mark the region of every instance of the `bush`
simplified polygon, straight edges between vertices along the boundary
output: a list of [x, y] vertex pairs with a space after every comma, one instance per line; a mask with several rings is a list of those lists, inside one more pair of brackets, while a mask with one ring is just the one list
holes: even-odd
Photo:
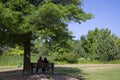
[[79, 58], [78, 61], [79, 64], [101, 64], [102, 62], [98, 60], [94, 60], [82, 58]]
[[17, 66], [21, 64], [23, 64], [23, 56], [17, 55], [4, 55], [4, 54], [0, 56], [0, 66]]
[[66, 53], [62, 54], [59, 54], [56, 58], [55, 60], [57, 61], [64, 62], [72, 63], [76, 63], [78, 58], [77, 59], [77, 55], [72, 53]]
[[5, 53], [3, 54], [8, 55], [21, 55], [22, 56], [24, 52], [24, 51], [20, 49], [20, 46], [16, 46], [15, 48], [11, 48], [10, 50], [5, 51]]

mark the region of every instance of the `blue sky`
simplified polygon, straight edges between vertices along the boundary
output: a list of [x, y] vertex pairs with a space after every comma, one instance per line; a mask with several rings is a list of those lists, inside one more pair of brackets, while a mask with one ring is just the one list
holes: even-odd
[[88, 13], [92, 13], [94, 16], [95, 17], [90, 20], [88, 20], [88, 21], [81, 24], [73, 23], [69, 23], [68, 27], [70, 31], [71, 30], [72, 31], [74, 36], [77, 37], [74, 39], [80, 39], [81, 34], [82, 35], [86, 35], [89, 30], [94, 30], [97, 26], [99, 29], [104, 28], [106, 29], [107, 28], [113, 33], [119, 37], [120, 37], [120, 30], [119, 32], [120, 28], [120, 0], [84, 0], [83, 5], [82, 7], [84, 11]]

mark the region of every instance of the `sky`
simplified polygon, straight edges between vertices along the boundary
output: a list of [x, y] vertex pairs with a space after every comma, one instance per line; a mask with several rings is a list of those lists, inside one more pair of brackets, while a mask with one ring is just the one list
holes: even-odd
[[97, 29], [105, 28], [103, 29], [109, 28], [107, 29], [111, 30], [112, 33], [119, 37], [120, 37], [120, 0], [84, 0], [83, 3], [82, 7], [85, 12], [88, 13], [92, 13], [94, 16], [95, 17], [89, 20], [86, 21], [88, 22], [83, 22], [80, 24], [76, 23], [72, 23], [74, 22], [68, 24], [68, 29], [72, 31], [73, 32], [73, 36], [75, 36], [74, 40], [75, 39], [80, 39], [80, 36], [85, 35], [87, 34], [89, 30], [93, 30], [97, 27], [99, 28]]

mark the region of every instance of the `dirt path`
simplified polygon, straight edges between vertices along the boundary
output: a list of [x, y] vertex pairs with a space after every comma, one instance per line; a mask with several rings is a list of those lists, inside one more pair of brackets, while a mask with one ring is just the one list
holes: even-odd
[[84, 66], [82, 67], [87, 66], [98, 66], [101, 67], [99, 66], [103, 67], [101, 66], [109, 67], [113, 67], [120, 66], [120, 64], [67, 64], [63, 65], [56, 65], [56, 67], [80, 67]]

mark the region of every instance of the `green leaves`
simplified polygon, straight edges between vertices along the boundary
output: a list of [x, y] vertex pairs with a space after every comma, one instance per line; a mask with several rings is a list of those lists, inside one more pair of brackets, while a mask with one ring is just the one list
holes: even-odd
[[[12, 40], [14, 44], [15, 43], [22, 43], [28, 39], [29, 39], [30, 36], [33, 35], [31, 39], [33, 39], [40, 38], [42, 43], [47, 44], [47, 47], [52, 48], [54, 48], [50, 50], [54, 50], [55, 49], [61, 52], [68, 51], [69, 45], [68, 41], [72, 39], [71, 33], [67, 28], [67, 23], [65, 22], [70, 22], [72, 21], [80, 23], [85, 21], [88, 19], [92, 18], [92, 15], [90, 14], [85, 13], [80, 7], [82, 2], [79, 0], [64, 0], [58, 1], [48, 0], [44, 0], [37, 3], [31, 1], [21, 0], [9, 0], [5, 2], [1, 1], [0, 2], [0, 9], [1, 7], [0, 16], [0, 25], [2, 25], [2, 27], [0, 27], [0, 33], [3, 33], [0, 36], [2, 40], [2, 41], [6, 41], [3, 43], [11, 43]], [[32, 33], [29, 35], [26, 34], [30, 32]], [[7, 35], [7, 38], [3, 38], [3, 36], [6, 37]], [[2, 30], [3, 28], [4, 30], [4, 31]]]
[[113, 60], [115, 58], [116, 52], [115, 39], [115, 37], [111, 35], [110, 31], [107, 29], [103, 30], [105, 29], [101, 29], [99, 35], [98, 40], [97, 38], [97, 43], [95, 49], [95, 53], [99, 56], [97, 57], [101, 60], [110, 61], [108, 60]]
[[100, 29], [100, 31], [97, 27], [95, 30], [88, 31], [88, 34], [86, 36], [82, 36], [81, 39], [80, 44], [81, 42], [81, 46], [79, 46], [82, 50], [82, 47], [84, 51], [84, 55], [85, 55], [92, 60], [93, 59], [104, 61], [108, 61], [116, 59], [116, 57], [118, 57], [119, 52], [118, 54], [117, 50], [118, 52], [117, 47], [115, 43], [117, 38], [114, 34], [111, 34], [111, 31], [108, 29]]
[[87, 19], [91, 19], [92, 18], [92, 14], [86, 14], [81, 8], [77, 7], [75, 6], [77, 5], [69, 4], [71, 5], [67, 5], [66, 8], [69, 12], [68, 18], [70, 18], [68, 19], [76, 22], [81, 23], [82, 20], [83, 22], [87, 20]]

